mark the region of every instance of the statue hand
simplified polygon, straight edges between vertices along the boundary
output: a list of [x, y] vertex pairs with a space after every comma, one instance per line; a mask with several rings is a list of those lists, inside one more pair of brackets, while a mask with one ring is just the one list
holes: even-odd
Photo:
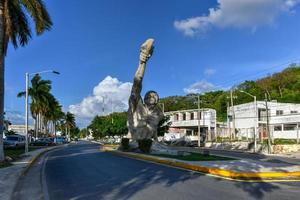
[[153, 47], [154, 39], [149, 39], [145, 41], [142, 45], [140, 51], [140, 62], [142, 63], [146, 63], [147, 61], [151, 56], [153, 52], [154, 46]]

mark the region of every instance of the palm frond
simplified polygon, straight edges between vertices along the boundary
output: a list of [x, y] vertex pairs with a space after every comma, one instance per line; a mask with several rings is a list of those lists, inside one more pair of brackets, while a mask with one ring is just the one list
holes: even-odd
[[26, 9], [30, 14], [33, 19], [34, 19], [35, 23], [36, 32], [37, 34], [41, 34], [46, 30], [50, 30], [52, 25], [53, 25], [52, 21], [49, 15], [43, 2], [44, 1], [38, 0], [21, 0], [21, 2]]

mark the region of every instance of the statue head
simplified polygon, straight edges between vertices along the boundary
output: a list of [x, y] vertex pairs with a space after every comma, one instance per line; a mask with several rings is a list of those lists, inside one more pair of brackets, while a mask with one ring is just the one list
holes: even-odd
[[151, 107], [152, 106], [153, 106], [157, 105], [159, 100], [159, 96], [158, 96], [157, 92], [153, 91], [149, 91], [145, 94], [144, 98], [144, 102], [146, 105]]

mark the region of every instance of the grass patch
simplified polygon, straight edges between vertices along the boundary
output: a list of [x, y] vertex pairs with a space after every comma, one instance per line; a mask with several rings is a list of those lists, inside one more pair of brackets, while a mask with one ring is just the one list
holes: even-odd
[[[271, 144], [276, 145], [290, 145], [297, 144], [297, 140], [295, 139], [277, 139], [279, 138], [273, 140], [275, 141]], [[263, 139], [263, 144], [268, 144], [268, 140], [266, 138], [264, 141]]]
[[154, 154], [152, 155], [160, 157], [171, 158], [180, 160], [189, 161], [223, 161], [230, 160], [234, 160], [236, 159], [225, 157], [223, 157], [211, 155], [205, 155], [197, 153], [192, 153], [189, 155], [184, 155], [186, 156], [181, 155], [177, 155], [159, 154]]
[[[5, 156], [9, 156], [10, 157], [14, 160], [18, 159], [18, 157], [19, 159], [21, 155], [25, 153], [25, 149], [23, 148], [19, 148], [21, 149], [5, 149], [4, 152]], [[30, 151], [32, 151], [38, 149], [43, 148], [45, 147], [31, 147], [30, 145], [29, 150]]]
[[7, 162], [0, 162], [0, 168], [2, 168], [7, 167], [13, 165], [11, 163]]

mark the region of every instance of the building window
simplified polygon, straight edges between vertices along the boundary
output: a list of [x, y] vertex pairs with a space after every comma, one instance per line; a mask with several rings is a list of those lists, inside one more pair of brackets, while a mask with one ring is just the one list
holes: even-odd
[[266, 109], [258, 109], [258, 115], [259, 121], [266, 121], [266, 118], [267, 114]]
[[274, 131], [282, 131], [282, 126], [280, 125], [275, 125], [274, 127]]
[[293, 110], [289, 112], [292, 114], [295, 114], [299, 112], [297, 111]]
[[197, 112], [197, 119], [201, 120], [202, 118], [202, 112], [200, 111], [201, 112]]
[[296, 130], [297, 126], [297, 124], [284, 124], [284, 129], [285, 131]]
[[186, 132], [186, 136], [192, 136], [192, 131], [191, 130], [187, 130]]
[[182, 116], [182, 120], [185, 121], [186, 119], [186, 113], [183, 113]]
[[174, 121], [178, 121], [179, 116], [180, 115], [176, 114], [174, 116]]
[[284, 115], [283, 114], [283, 110], [276, 110], [276, 116]]
[[193, 120], [194, 120], [194, 113], [190, 113], [190, 119]]

